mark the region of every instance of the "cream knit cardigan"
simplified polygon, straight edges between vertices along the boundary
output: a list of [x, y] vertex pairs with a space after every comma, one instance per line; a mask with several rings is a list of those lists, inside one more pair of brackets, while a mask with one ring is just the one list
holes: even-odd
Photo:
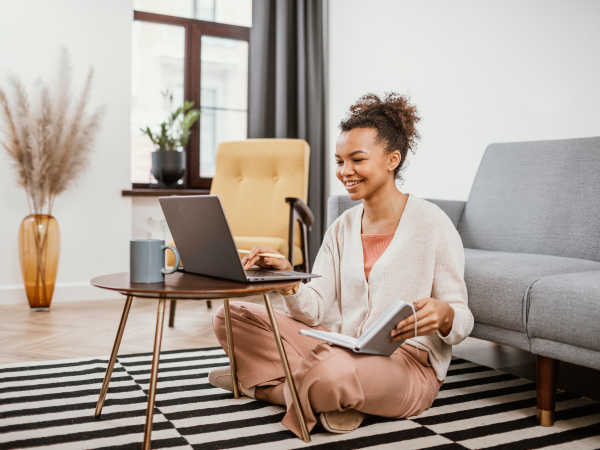
[[358, 338], [389, 306], [399, 299], [411, 303], [423, 297], [430, 297], [445, 301], [453, 307], [455, 314], [452, 330], [445, 338], [438, 333], [409, 339], [405, 342], [429, 352], [429, 359], [438, 380], [444, 380], [451, 360], [451, 346], [460, 343], [469, 335], [473, 327], [474, 319], [467, 303], [467, 293], [464, 277], [464, 250], [460, 236], [449, 218], [437, 205], [410, 194], [394, 236], [389, 246], [374, 265], [367, 282], [365, 278], [361, 233], [361, 221], [364, 209], [362, 204], [346, 211], [329, 227], [315, 261], [313, 272], [322, 276], [300, 286], [298, 294], [283, 297], [285, 308], [292, 317], [312, 327], [321, 323], [325, 314], [337, 299], [342, 320], [333, 325], [331, 331]]

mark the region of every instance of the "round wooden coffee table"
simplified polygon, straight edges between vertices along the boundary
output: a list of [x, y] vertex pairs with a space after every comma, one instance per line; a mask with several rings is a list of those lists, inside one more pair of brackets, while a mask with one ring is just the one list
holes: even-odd
[[234, 353], [234, 346], [229, 307], [229, 299], [262, 294], [270, 320], [296, 413], [299, 419], [304, 442], [311, 442], [303, 413], [279, 331], [270, 299], [267, 294], [277, 289], [290, 290], [298, 281], [274, 281], [259, 283], [244, 283], [199, 275], [177, 272], [165, 276], [165, 283], [130, 283], [128, 271], [97, 277], [90, 281], [93, 286], [119, 292], [127, 297], [101, 390], [94, 417], [98, 419], [101, 413], [133, 298], [158, 299], [158, 310], [150, 380], [144, 437], [142, 448], [146, 450], [150, 449], [154, 407], [166, 300], [202, 300], [223, 299], [230, 364], [232, 376], [234, 398], [239, 398], [239, 394]]

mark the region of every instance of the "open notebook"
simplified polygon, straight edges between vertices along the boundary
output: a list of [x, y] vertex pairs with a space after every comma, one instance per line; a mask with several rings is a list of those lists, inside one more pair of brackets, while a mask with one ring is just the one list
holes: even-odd
[[416, 311], [419, 310], [412, 305], [399, 300], [387, 309], [365, 332], [360, 338], [353, 338], [342, 334], [317, 330], [305, 329], [300, 330], [299, 333], [303, 335], [308, 336], [350, 349], [358, 353], [391, 356], [394, 352], [404, 341], [390, 342], [391, 337], [390, 333], [396, 326], [401, 321], [413, 313], [415, 316], [415, 332], [416, 330]]

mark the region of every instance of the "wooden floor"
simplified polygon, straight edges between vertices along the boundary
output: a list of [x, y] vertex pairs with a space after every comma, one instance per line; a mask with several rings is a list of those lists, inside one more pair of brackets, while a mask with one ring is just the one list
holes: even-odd
[[[53, 304], [49, 312], [32, 312], [27, 305], [0, 306], [0, 364], [20, 362], [109, 355], [112, 347], [124, 304], [124, 300], [89, 301]], [[166, 316], [161, 350], [171, 350], [218, 346], [211, 324], [211, 316], [223, 301], [212, 301], [212, 309], [207, 309], [206, 303], [197, 301], [178, 301], [175, 328], [168, 328]], [[520, 350], [472, 338], [453, 348], [453, 355], [535, 381], [535, 356]], [[134, 299], [119, 353], [124, 354], [151, 352], [156, 324], [157, 302], [153, 300]], [[558, 388], [600, 401], [600, 371], [560, 362]], [[324, 324], [329, 327], [340, 318], [337, 308], [333, 308], [325, 315]], [[282, 298], [276, 294], [270, 294], [275, 309], [283, 310]], [[250, 297], [244, 300], [262, 304], [262, 297]]]
[[[0, 364], [15, 362], [58, 359], [110, 355], [125, 301], [124, 296], [122, 300], [88, 301], [82, 302], [54, 303], [48, 312], [34, 312], [26, 305], [0, 306]], [[212, 314], [223, 304], [221, 300], [212, 301], [212, 309], [208, 309], [205, 301], [178, 301], [176, 310], [175, 327], [168, 328], [169, 301], [166, 308], [162, 345], [162, 350], [175, 350], [219, 346], [211, 325]], [[152, 352], [156, 324], [157, 300], [134, 299], [118, 354]], [[333, 307], [325, 317], [324, 324], [330, 326], [339, 319], [339, 312]], [[283, 310], [282, 296], [274, 293], [269, 296], [275, 309]], [[264, 304], [261, 296], [254, 296], [243, 300]]]

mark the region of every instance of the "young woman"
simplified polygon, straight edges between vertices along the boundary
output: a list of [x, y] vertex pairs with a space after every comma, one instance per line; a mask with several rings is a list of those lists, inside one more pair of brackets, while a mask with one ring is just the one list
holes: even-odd
[[[341, 122], [341, 132], [336, 144], [336, 173], [352, 200], [362, 200], [362, 204], [345, 212], [327, 229], [312, 272], [323, 275], [305, 284], [299, 283], [292, 290], [281, 292], [287, 314], [277, 312], [277, 320], [309, 430], [316, 425], [316, 412], [326, 430], [341, 433], [351, 431], [359, 426], [366, 414], [395, 418], [418, 415], [431, 406], [445, 377], [451, 358], [451, 346], [459, 343], [469, 335], [473, 326], [473, 317], [467, 305], [467, 293], [464, 278], [464, 254], [461, 238], [447, 215], [437, 206], [425, 200], [398, 190], [395, 180], [400, 180], [408, 151], [413, 151], [419, 136], [415, 127], [419, 119], [416, 108], [403, 96], [392, 93], [381, 99], [372, 93], [363, 97], [351, 107], [348, 117]], [[253, 303], [235, 302], [230, 305], [240, 389], [245, 395], [275, 404], [288, 406], [282, 423], [300, 437], [300, 426], [294, 411], [265, 307]], [[325, 314], [337, 299], [341, 318], [330, 330], [357, 338], [398, 298], [418, 308], [416, 330], [414, 315], [400, 322], [390, 336], [391, 341], [407, 340], [391, 357], [358, 354], [299, 334], [298, 330], [309, 327], [328, 331], [321, 323]], [[253, 265], [292, 271], [290, 261], [257, 257], [258, 252], [277, 252], [272, 247], [256, 247], [242, 260], [247, 270]], [[230, 372], [227, 367], [213, 370], [208, 376], [211, 384], [233, 391]], [[219, 308], [213, 318], [213, 327], [222, 347], [228, 352], [223, 309]]]

